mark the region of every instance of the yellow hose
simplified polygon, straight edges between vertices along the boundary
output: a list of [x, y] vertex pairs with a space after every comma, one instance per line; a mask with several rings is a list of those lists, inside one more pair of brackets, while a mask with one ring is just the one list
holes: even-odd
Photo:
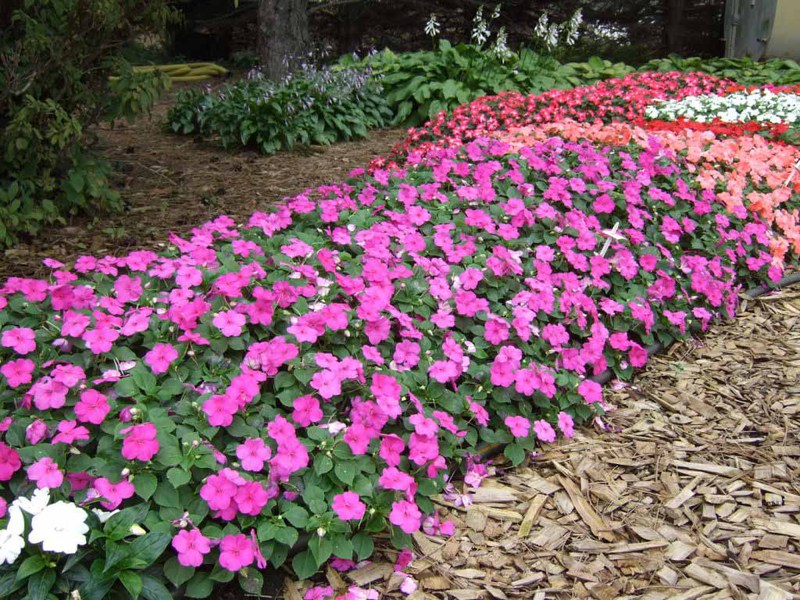
[[[155, 65], [133, 66], [133, 72], [140, 73], [159, 71], [165, 74], [173, 81], [179, 82], [192, 81], [200, 81], [211, 77], [220, 76], [227, 74], [228, 70], [214, 63], [208, 62], [197, 62], [193, 63], [183, 63], [159, 65]], [[113, 76], [108, 78], [111, 82], [120, 79]]]

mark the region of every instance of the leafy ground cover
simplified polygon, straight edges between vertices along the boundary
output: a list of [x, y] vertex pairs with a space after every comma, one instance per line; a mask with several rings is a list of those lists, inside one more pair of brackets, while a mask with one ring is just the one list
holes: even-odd
[[[311, 577], [326, 561], [343, 570], [370, 556], [376, 536], [402, 547], [398, 567], [408, 561], [411, 535], [420, 530], [449, 534], [453, 524], [439, 520], [430, 496], [453, 493], [448, 484], [457, 473], [475, 487], [488, 472], [477, 451], [485, 443], [500, 443], [511, 464], [604, 411], [603, 389], [591, 378], [607, 370], [626, 380], [649, 359], [645, 347], [703, 330], [718, 316], [734, 316], [740, 288], [777, 280], [796, 259], [799, 178], [791, 178], [797, 149], [761, 138], [686, 131], [651, 132], [636, 124], [602, 126], [600, 121], [639, 119], [654, 99], [738, 91], [737, 85], [710, 76], [644, 73], [583, 88], [528, 97], [513, 93], [477, 101], [410, 134], [403, 162], [376, 161], [369, 170], [356, 169], [348, 180], [293, 197], [270, 213], [255, 212], [242, 226], [223, 216], [195, 229], [189, 237], [172, 236], [167, 252], [137, 251], [123, 257], [81, 257], [70, 266], [51, 260], [47, 279], [11, 278], [0, 292], [2, 441], [0, 459], [5, 525], [0, 539], [3, 595], [42, 597], [79, 589], [83, 598], [122, 597], [168, 598], [178, 588], [191, 597], [209, 596], [215, 583], [238, 579], [245, 591], [259, 591], [266, 562], [279, 567], [302, 538], [308, 545], [290, 559], [298, 577]], [[69, 511], [74, 525], [57, 540], [45, 524], [59, 523]], [[308, 598], [325, 598], [327, 589], [308, 589]]]

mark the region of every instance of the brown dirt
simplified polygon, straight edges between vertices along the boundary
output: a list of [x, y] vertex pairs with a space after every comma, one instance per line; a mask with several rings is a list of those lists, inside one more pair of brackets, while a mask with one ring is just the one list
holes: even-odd
[[185, 232], [220, 214], [243, 218], [283, 198], [323, 184], [342, 180], [353, 168], [366, 165], [372, 158], [387, 154], [404, 135], [404, 130], [397, 128], [374, 131], [365, 139], [264, 156], [252, 151], [226, 151], [215, 145], [167, 133], [162, 128], [163, 119], [173, 98], [172, 93], [157, 105], [151, 118], [142, 118], [131, 124], [124, 123], [98, 128], [101, 152], [117, 166], [116, 186], [129, 208], [122, 214], [74, 217], [66, 226], [52, 226], [34, 239], [0, 254], [0, 280], [10, 276], [44, 276], [47, 272], [40, 263], [47, 256], [68, 261], [82, 254], [119, 255], [137, 248], [154, 247], [167, 239], [168, 232]]
[[[604, 419], [607, 431], [582, 429], [571, 441], [550, 446], [525, 467], [506, 471], [499, 462], [495, 474], [473, 493], [474, 502], [466, 511], [440, 499], [439, 503], [457, 524], [457, 534], [449, 539], [416, 535], [416, 558], [409, 572], [419, 580], [419, 590], [408, 597], [397, 590], [401, 581], [385, 558], [345, 576], [328, 571], [327, 580], [340, 591], [353, 582], [381, 591], [381, 600], [478, 600], [594, 598], [600, 600], [625, 598], [664, 599], [788, 599], [800, 596], [800, 332], [800, 292], [795, 288], [754, 301], [735, 321], [714, 327], [702, 340], [673, 346], [667, 354], [656, 358], [632, 386], [610, 393], [609, 399], [617, 408]], [[298, 599], [302, 587], [288, 580], [284, 598]]]

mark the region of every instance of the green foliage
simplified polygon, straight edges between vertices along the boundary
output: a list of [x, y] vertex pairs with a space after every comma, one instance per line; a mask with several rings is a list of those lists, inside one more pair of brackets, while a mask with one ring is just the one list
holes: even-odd
[[758, 62], [748, 58], [733, 59], [727, 58], [704, 59], [699, 57], [683, 58], [676, 55], [671, 55], [666, 58], [652, 60], [642, 66], [640, 70], [659, 71], [678, 71], [687, 72], [698, 71], [708, 73], [715, 76], [734, 80], [743, 85], [760, 85], [772, 83], [778, 85], [790, 85], [800, 83], [800, 64], [790, 59], [774, 59]]
[[512, 91], [535, 94], [556, 88], [564, 89], [579, 85], [586, 85], [605, 78], [622, 76], [634, 70], [622, 64], [615, 64], [593, 57], [586, 63], [571, 63], [563, 65], [551, 57], [524, 48], [517, 52], [498, 53], [475, 44], [459, 44], [454, 46], [446, 40], [439, 40], [438, 50], [396, 54], [387, 49], [364, 60], [375, 72], [383, 75], [382, 81], [387, 98], [395, 112], [394, 123], [413, 126], [423, 123], [443, 110], [447, 111], [484, 95]]
[[181, 92], [167, 118], [168, 127], [175, 133], [216, 136], [224, 147], [254, 146], [267, 155], [299, 145], [319, 144], [327, 145], [336, 141], [366, 136], [368, 129], [387, 125], [392, 115], [383, 96], [380, 79], [372, 76], [368, 69], [360, 66], [321, 68], [309, 67], [290, 76], [286, 81], [277, 83], [267, 79], [255, 70], [248, 77], [213, 94], [194, 89]]
[[[129, 64], [119, 57], [123, 44], [141, 32], [162, 27], [172, 14], [165, 1], [144, 2], [133, 0], [23, 0], [4, 27], [0, 42], [0, 223], [0, 248], [14, 243], [20, 235], [36, 234], [44, 226], [86, 210], [113, 210], [121, 207], [118, 195], [110, 189], [108, 178], [110, 167], [91, 154], [87, 128], [101, 119], [130, 118], [150, 108], [169, 82], [163, 75], [134, 73]], [[121, 76], [110, 85], [107, 77], [116, 72]]]

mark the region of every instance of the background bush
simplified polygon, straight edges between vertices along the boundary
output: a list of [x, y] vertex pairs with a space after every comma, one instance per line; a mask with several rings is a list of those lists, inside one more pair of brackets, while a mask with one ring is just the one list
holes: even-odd
[[280, 150], [292, 148], [296, 145], [324, 144], [366, 136], [368, 129], [387, 125], [392, 114], [385, 98], [380, 78], [372, 76], [369, 68], [357, 65], [318, 68], [308, 65], [281, 82], [273, 82], [254, 70], [247, 78], [214, 93], [193, 89], [181, 92], [167, 117], [168, 127], [176, 133], [216, 136], [225, 148], [253, 145], [265, 154], [272, 154]]
[[[149, 109], [168, 81], [160, 75], [134, 73], [120, 56], [122, 46], [141, 32], [161, 29], [174, 15], [166, 0], [26, 0], [14, 3], [13, 10], [5, 10], [0, 19], [0, 149], [0, 248], [14, 243], [20, 235], [37, 233], [44, 225], [60, 221], [83, 210], [112, 210], [121, 207], [119, 196], [109, 188], [109, 165], [92, 155], [90, 149], [92, 138], [87, 127], [101, 120], [132, 116]], [[108, 76], [112, 73], [122, 74], [120, 79], [109, 85]]]

